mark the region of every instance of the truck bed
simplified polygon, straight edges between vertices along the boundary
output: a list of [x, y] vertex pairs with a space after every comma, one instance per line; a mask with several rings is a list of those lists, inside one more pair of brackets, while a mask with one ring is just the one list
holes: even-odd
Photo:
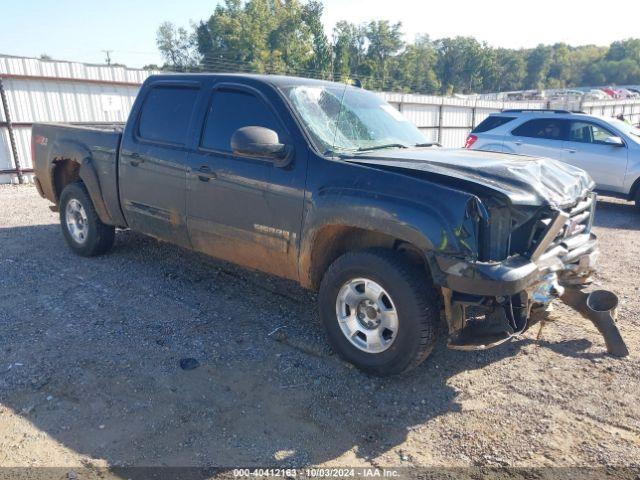
[[83, 163], [90, 162], [97, 177], [97, 184], [109, 215], [113, 220], [123, 218], [120, 210], [117, 185], [118, 151], [125, 123], [34, 123], [32, 131], [33, 155], [33, 164], [36, 177], [36, 184], [43, 196], [57, 205], [59, 201], [60, 190], [57, 186], [57, 179], [64, 175], [79, 175], [79, 171]]

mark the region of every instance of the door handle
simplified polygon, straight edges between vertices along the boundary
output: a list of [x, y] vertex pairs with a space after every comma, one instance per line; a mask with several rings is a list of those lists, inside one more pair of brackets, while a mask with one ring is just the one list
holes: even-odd
[[198, 167], [198, 171], [199, 173], [197, 175], [200, 181], [207, 182], [212, 179], [216, 179], [217, 178], [217, 174], [216, 173], [212, 171], [210, 167], [206, 165], [205, 165]]
[[130, 156], [130, 163], [131, 165], [136, 167], [140, 165], [140, 164], [144, 162], [144, 158], [141, 157], [139, 153], [135, 152], [132, 152]]
[[574, 149], [566, 149], [567, 152], [572, 154], [576, 153], [576, 150]]
[[522, 142], [520, 141], [515, 141], [515, 143], [514, 141], [515, 145], [520, 146], [522, 145]]

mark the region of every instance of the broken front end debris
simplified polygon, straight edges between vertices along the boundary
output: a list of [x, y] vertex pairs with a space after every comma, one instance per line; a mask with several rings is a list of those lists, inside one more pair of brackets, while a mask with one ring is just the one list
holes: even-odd
[[[504, 260], [496, 261], [479, 259], [471, 260], [438, 254], [434, 255], [435, 270], [434, 277], [442, 287], [445, 311], [449, 329], [448, 347], [461, 350], [481, 350], [499, 345], [520, 334], [533, 324], [545, 318], [555, 299], [560, 299], [593, 322], [604, 337], [609, 353], [620, 356], [629, 354], [615, 323], [617, 299], [612, 292], [599, 291], [589, 294], [586, 288], [591, 282], [599, 252], [596, 236], [591, 232], [596, 202], [596, 196], [591, 193], [570, 207], [540, 214], [532, 219], [522, 222], [519, 228], [506, 232], [509, 239], [506, 246], [508, 253]], [[498, 220], [486, 230], [496, 230], [502, 221]], [[526, 248], [516, 244], [524, 238]], [[488, 234], [484, 236], [495, 242]]]

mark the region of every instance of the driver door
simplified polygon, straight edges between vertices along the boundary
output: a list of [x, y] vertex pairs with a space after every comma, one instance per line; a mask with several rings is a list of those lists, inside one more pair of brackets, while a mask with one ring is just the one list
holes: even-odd
[[288, 278], [297, 279], [298, 238], [302, 215], [305, 182], [306, 152], [297, 153], [291, 164], [284, 168], [277, 167], [273, 161], [234, 154], [230, 145], [231, 136], [240, 127], [259, 126], [274, 130], [282, 143], [290, 143], [290, 136], [276, 112], [258, 90], [244, 85], [224, 83], [213, 87], [197, 148], [189, 156], [187, 182], [187, 226], [193, 247], [201, 252], [239, 264]]

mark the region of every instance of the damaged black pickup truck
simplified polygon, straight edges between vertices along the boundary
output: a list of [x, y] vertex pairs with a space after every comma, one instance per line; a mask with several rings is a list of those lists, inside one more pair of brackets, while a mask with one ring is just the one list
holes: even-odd
[[73, 251], [84, 256], [103, 254], [112, 246], [116, 228], [130, 229], [225, 260], [300, 282], [305, 287], [318, 290], [320, 316], [334, 350], [359, 368], [379, 375], [400, 373], [418, 365], [429, 355], [435, 340], [436, 325], [444, 312], [448, 323], [450, 348], [477, 349], [495, 346], [526, 330], [534, 313], [545, 309], [566, 285], [584, 284], [592, 273], [598, 252], [592, 226], [595, 204], [592, 180], [581, 170], [553, 160], [476, 151], [443, 149], [433, 144], [399, 112], [372, 93], [344, 84], [275, 76], [204, 74], [152, 76], [143, 84], [126, 125], [35, 124], [32, 131], [37, 189], [59, 209], [63, 235]]

